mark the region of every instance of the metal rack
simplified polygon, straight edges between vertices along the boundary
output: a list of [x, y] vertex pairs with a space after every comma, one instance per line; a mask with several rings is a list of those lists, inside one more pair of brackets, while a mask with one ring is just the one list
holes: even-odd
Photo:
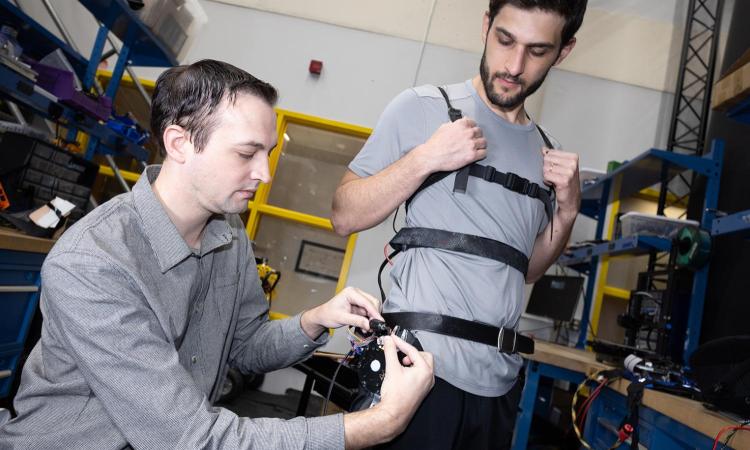
[[[114, 71], [104, 95], [114, 98], [125, 70], [131, 65], [162, 67], [176, 65], [176, 58], [167, 48], [137, 17], [124, 0], [80, 0], [81, 4], [89, 10], [101, 24], [89, 59], [84, 58], [72, 46], [58, 38], [8, 0], [0, 0], [0, 19], [19, 30], [18, 39], [28, 56], [38, 59], [57, 49], [61, 49], [70, 62], [87, 92], [94, 86], [95, 73], [102, 56], [104, 45], [112, 31], [122, 41]], [[115, 155], [128, 154], [143, 162], [149, 154], [145, 149], [128, 141], [99, 122], [60, 104], [55, 97], [37, 86], [31, 81], [2, 66], [0, 74], [0, 95], [29, 108], [47, 118], [61, 121], [68, 130], [68, 141], [74, 141], [79, 130], [87, 133], [89, 137], [85, 155], [90, 160], [94, 154]], [[50, 6], [50, 11], [59, 27], [63, 30]]]
[[[604, 224], [608, 206], [613, 202], [633, 195], [648, 187], [660, 182], [663, 174], [667, 174], [669, 180], [689, 169], [707, 178], [701, 227], [709, 230], [715, 218], [724, 148], [723, 140], [715, 140], [709, 153], [702, 156], [687, 155], [656, 149], [649, 150], [583, 188], [581, 213], [597, 220], [596, 240], [600, 241], [604, 236]], [[671, 240], [649, 236], [631, 236], [608, 242], [604, 242], [568, 252], [557, 261], [561, 264], [570, 267], [588, 276], [582, 319], [577, 347], [583, 348], [586, 340], [600, 257], [606, 255], [643, 254], [651, 251], [664, 252], [671, 250]], [[707, 266], [695, 272], [689, 314], [685, 358], [697, 347], [708, 272]]]

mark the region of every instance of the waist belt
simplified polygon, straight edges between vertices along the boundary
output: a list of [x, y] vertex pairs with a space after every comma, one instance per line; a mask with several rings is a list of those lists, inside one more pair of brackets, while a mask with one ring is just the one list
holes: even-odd
[[439, 314], [415, 312], [382, 313], [388, 325], [392, 327], [396, 325], [411, 330], [418, 330], [427, 331], [480, 343], [496, 347], [498, 351], [509, 354], [517, 353], [534, 354], [534, 340], [506, 327], [499, 328], [491, 325]]

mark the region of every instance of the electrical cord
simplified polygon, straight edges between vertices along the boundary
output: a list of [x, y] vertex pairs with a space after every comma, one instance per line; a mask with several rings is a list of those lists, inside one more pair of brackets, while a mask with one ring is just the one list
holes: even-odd
[[731, 432], [723, 443], [720, 450], [723, 450], [727, 448], [730, 441], [736, 433], [738, 431], [750, 431], [750, 427], [746, 427], [746, 425], [750, 424], [750, 419], [745, 421], [741, 422], [739, 426], [728, 426], [721, 429], [717, 435], [714, 443], [713, 450], [716, 450], [719, 441], [722, 434], [726, 431], [731, 430]]
[[354, 349], [352, 349], [342, 358], [334, 372], [333, 376], [332, 376], [326, 396], [323, 406], [321, 410], [320, 416], [324, 416], [330, 399], [337, 375], [344, 362], [352, 356], [354, 352]]
[[[578, 417], [576, 413], [575, 408], [579, 394], [589, 381], [595, 381], [600, 379], [599, 384], [582, 405], [583, 414], [581, 420], [581, 426], [586, 415], [594, 399], [605, 386], [609, 385], [619, 378], [618, 372], [610, 370], [601, 370], [594, 373], [581, 382], [578, 386], [573, 397], [571, 407], [571, 413], [574, 431], [582, 446], [589, 450], [593, 450], [590, 444], [584, 440], [580, 429], [578, 425]], [[623, 442], [619, 439], [610, 449], [611, 450], [618, 447]]]

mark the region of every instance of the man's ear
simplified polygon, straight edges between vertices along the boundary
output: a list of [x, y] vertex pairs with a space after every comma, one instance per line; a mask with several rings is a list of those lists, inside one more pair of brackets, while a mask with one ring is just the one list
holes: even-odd
[[574, 37], [564, 46], [563, 46], [553, 66], [555, 66], [561, 63], [568, 55], [572, 50], [574, 47], [576, 43], [576, 38]]
[[485, 11], [483, 19], [482, 34], [481, 38], [484, 45], [486, 45], [486, 41], [488, 34], [489, 29], [491, 25], [489, 15], [489, 11]]
[[184, 163], [186, 159], [187, 153], [193, 150], [192, 144], [189, 138], [189, 133], [183, 128], [178, 125], [172, 125], [168, 126], [164, 131], [162, 138], [167, 157], [179, 163]]

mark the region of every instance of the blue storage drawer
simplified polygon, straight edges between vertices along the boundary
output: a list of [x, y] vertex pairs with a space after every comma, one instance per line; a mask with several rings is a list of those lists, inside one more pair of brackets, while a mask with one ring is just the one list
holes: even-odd
[[14, 379], [17, 375], [18, 363], [23, 351], [31, 322], [37, 309], [39, 298], [40, 272], [42, 264], [46, 255], [42, 254], [5, 250], [0, 250], [0, 399], [8, 395]]

